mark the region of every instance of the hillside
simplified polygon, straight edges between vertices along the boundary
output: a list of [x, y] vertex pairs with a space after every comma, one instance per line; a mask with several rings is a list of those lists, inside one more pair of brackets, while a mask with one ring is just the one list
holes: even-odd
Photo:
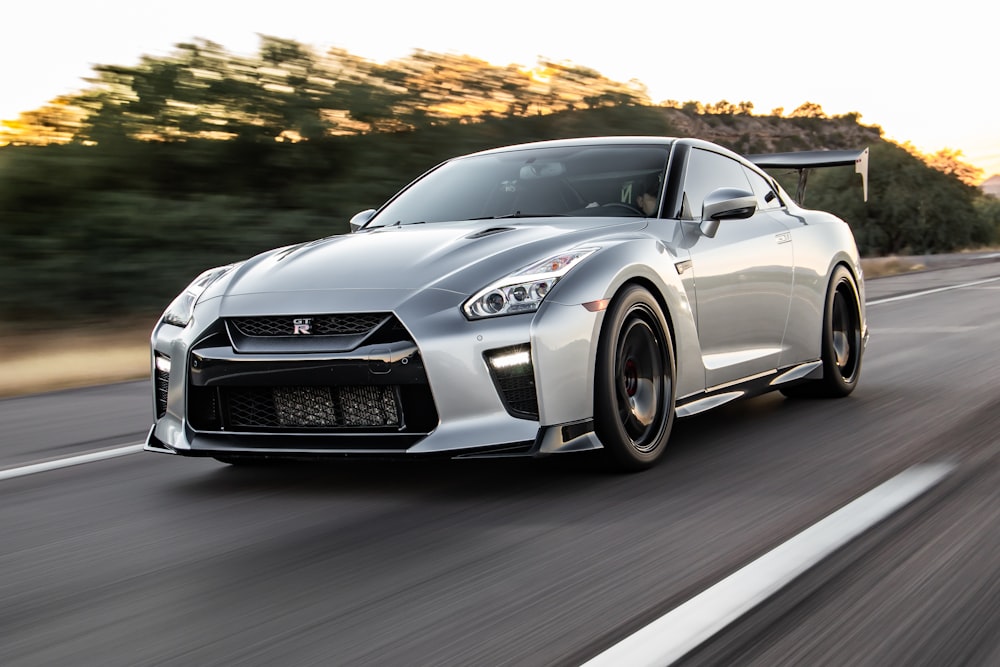
[[[878, 128], [861, 125], [854, 114], [838, 118], [753, 116], [741, 113], [699, 113], [692, 109], [623, 104], [592, 109], [476, 119], [439, 120], [419, 128], [281, 142], [260, 134], [225, 140], [195, 138], [173, 141], [148, 141], [106, 134], [95, 146], [76, 141], [61, 145], [0, 147], [0, 295], [0, 322], [50, 322], [155, 314], [199, 272], [271, 248], [347, 231], [347, 220], [359, 210], [379, 205], [421, 172], [454, 155], [512, 143], [577, 136], [632, 135], [698, 136], [743, 152], [870, 147], [870, 202], [862, 202], [858, 179], [851, 169], [821, 170], [811, 180], [807, 204], [835, 212], [851, 224], [864, 255], [942, 252], [995, 242], [1000, 224], [997, 202], [952, 176], [933, 169], [903, 148], [882, 140]], [[105, 117], [104, 129], [115, 126]]]
[[853, 115], [835, 118], [805, 117], [755, 116], [743, 114], [699, 114], [679, 109], [667, 108], [661, 110], [669, 124], [675, 127], [677, 135], [697, 137], [718, 143], [742, 154], [824, 149], [861, 148], [881, 140], [881, 129], [876, 126], [866, 126], [857, 122], [857, 117]]
[[983, 182], [980, 186], [981, 190], [986, 194], [1000, 198], [1000, 174], [995, 174]]

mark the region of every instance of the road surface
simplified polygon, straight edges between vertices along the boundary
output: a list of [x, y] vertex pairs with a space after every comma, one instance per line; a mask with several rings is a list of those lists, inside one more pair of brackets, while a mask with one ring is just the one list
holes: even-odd
[[604, 475], [587, 460], [315, 465], [241, 469], [206, 460], [137, 453], [28, 474], [29, 466], [140, 443], [152, 415], [148, 382], [130, 383], [0, 400], [0, 490], [0, 665], [581, 665], [770, 553], [844, 506], [917, 465], [947, 464], [947, 477], [687, 654], [683, 664], [833, 665], [1000, 664], [1000, 262], [980, 264], [873, 280], [868, 285], [871, 338], [858, 391], [843, 401], [793, 401], [771, 394], [677, 422], [668, 458], [652, 470], [636, 475]]

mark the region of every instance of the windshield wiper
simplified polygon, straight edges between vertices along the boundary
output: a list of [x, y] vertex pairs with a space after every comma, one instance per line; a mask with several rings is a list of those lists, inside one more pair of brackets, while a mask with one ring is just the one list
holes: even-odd
[[508, 219], [542, 217], [567, 217], [566, 214], [548, 213], [525, 213], [518, 211], [513, 213], [501, 215], [477, 217], [475, 218], [469, 218], [470, 221], [483, 220]]

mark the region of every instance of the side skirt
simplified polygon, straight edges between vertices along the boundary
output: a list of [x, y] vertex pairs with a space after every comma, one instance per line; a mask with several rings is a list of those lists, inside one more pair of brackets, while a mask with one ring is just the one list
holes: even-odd
[[822, 377], [822, 361], [816, 360], [789, 367], [770, 371], [707, 389], [705, 392], [678, 399], [675, 407], [676, 417], [687, 417], [717, 407], [735, 400], [763, 394], [777, 389], [781, 386], [803, 380]]

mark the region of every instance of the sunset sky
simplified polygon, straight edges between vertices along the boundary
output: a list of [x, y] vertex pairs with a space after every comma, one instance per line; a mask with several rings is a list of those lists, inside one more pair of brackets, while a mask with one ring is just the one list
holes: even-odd
[[946, 147], [961, 150], [965, 160], [983, 169], [986, 176], [1000, 172], [1000, 108], [996, 34], [1000, 13], [994, 0], [953, 0], [922, 11], [881, 0], [810, 3], [799, 0], [690, 2], [648, 1], [592, 3], [559, 3], [518, 0], [480, 3], [446, 0], [317, 3], [313, 0], [179, 0], [155, 4], [126, 0], [54, 1], [43, 3], [16, 3], [0, 9], [4, 30], [0, 45], [0, 119], [10, 119], [53, 98], [83, 88], [94, 64], [135, 64], [141, 55], [167, 56], [175, 43], [202, 36], [235, 53], [254, 54], [260, 33], [297, 40], [321, 51], [336, 46], [378, 62], [407, 55], [415, 49], [468, 54], [498, 64], [533, 65], [540, 56], [590, 67], [615, 80], [637, 79], [646, 85], [653, 100], [751, 101], [759, 114], [781, 106], [788, 112], [807, 100], [820, 104], [828, 114], [860, 111], [862, 123], [880, 125], [889, 139], [910, 142], [926, 153]]

